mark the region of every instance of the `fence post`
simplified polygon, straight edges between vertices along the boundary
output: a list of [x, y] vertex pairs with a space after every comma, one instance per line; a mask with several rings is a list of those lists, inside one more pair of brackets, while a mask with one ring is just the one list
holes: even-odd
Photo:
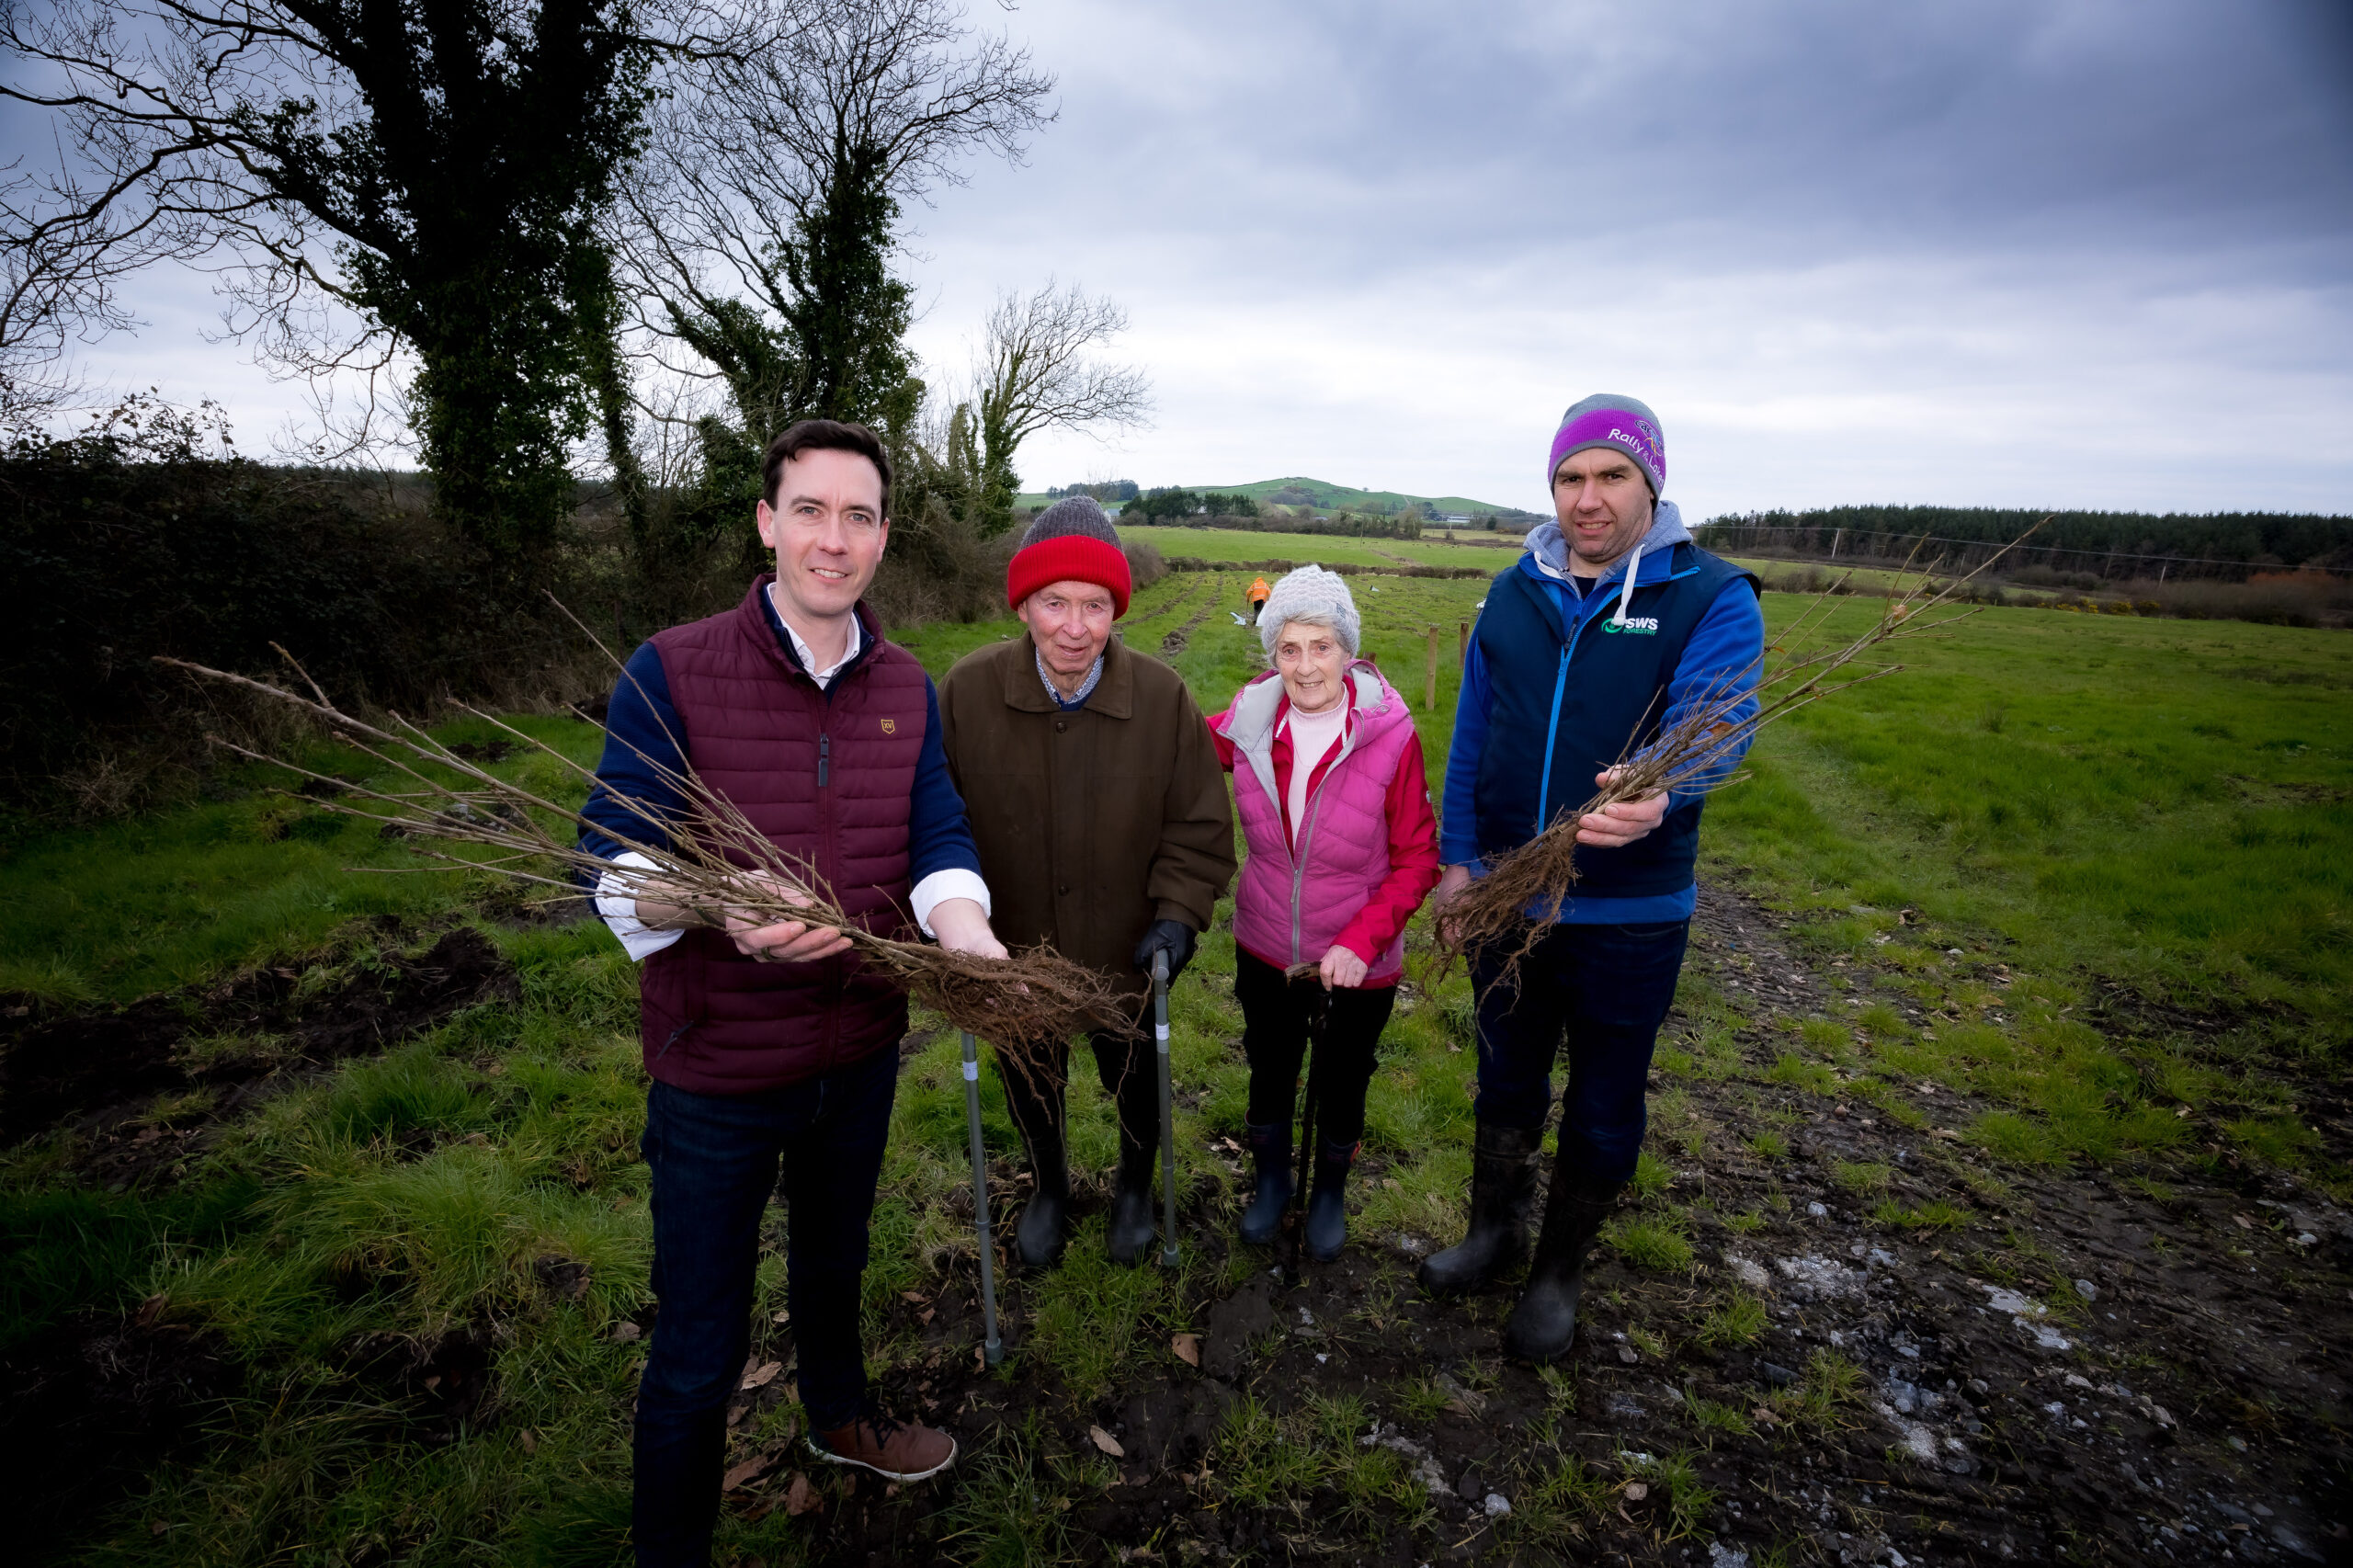
[[1843, 528], [1839, 528], [1834, 530], [1834, 538], [1830, 556], [1834, 562], [1837, 557], [1840, 540], [1843, 536]]
[[1438, 650], [1438, 628], [1434, 623], [1427, 629], [1427, 656], [1424, 711], [1434, 711], [1436, 700]]
[[1468, 643], [1471, 628], [1470, 621], [1463, 621], [1459, 624], [1459, 650], [1458, 671], [1467, 665]]

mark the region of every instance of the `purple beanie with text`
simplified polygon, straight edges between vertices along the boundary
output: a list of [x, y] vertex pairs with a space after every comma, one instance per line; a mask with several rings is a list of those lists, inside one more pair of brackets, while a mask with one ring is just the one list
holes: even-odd
[[1600, 393], [1577, 402], [1566, 411], [1552, 438], [1545, 482], [1549, 491], [1563, 461], [1577, 452], [1604, 446], [1628, 456], [1643, 472], [1654, 497], [1663, 492], [1665, 470], [1663, 433], [1657, 417], [1648, 406], [1634, 398]]

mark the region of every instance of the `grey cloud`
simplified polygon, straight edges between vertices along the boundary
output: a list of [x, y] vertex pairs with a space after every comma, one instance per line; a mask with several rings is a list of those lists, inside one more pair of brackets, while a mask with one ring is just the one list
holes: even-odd
[[[1061, 76], [1062, 116], [1019, 169], [988, 164], [909, 215], [919, 228], [904, 262], [929, 308], [917, 337], [934, 380], [950, 381], [993, 291], [1062, 277], [1119, 298], [1136, 323], [1123, 351], [1150, 364], [1159, 391], [1159, 426], [1109, 449], [1080, 438], [1041, 440], [1022, 460], [1036, 483], [1115, 470], [1149, 482], [1230, 482], [1283, 472], [1540, 505], [1530, 450], [1573, 395], [1605, 384], [1647, 396], [1667, 419], [1675, 486], [1692, 508], [1847, 500], [2353, 508], [2353, 10], [2341, 0], [1824, 0], [1489, 5], [1029, 2], [1002, 21]], [[233, 381], [241, 427], [274, 427], [292, 400], [217, 350], [165, 340], [204, 313], [200, 276], [154, 278], [156, 330], [103, 357], [131, 378], [165, 365], [214, 392]], [[2258, 457], [2211, 415], [2217, 405], [2260, 436]], [[0, 137], [38, 141], [20, 118], [0, 113]]]
[[[2206, 240], [2217, 226], [2253, 225], [2278, 238], [2343, 237], [2353, 222], [2353, 119], [2341, 23], [2326, 6], [2150, 0], [2138, 3], [1757, 4], [1709, 0], [1634, 7], [1585, 4], [1475, 10], [1405, 6], [1187, 7], [1186, 30], [1229, 51], [1234, 69], [1208, 69], [1199, 51], [1182, 51], [1168, 74], [1123, 67], [1097, 80], [1083, 37], [1130, 40], [1094, 11], [1064, 59], [1072, 122], [1089, 126], [1086, 145], [1045, 153], [1046, 163], [1149, 170], [1155, 199], [1130, 220], [1165, 230], [1227, 212], [1246, 227], [1398, 222], [1502, 242], [1575, 231], [1624, 235], [1700, 217], [1793, 253], [1856, 242]], [[1134, 35], [1165, 41], [1174, 12], [1154, 9]]]

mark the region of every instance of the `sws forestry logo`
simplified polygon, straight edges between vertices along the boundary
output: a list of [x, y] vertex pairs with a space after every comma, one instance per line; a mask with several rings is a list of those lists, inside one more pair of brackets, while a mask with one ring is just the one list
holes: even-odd
[[1655, 635], [1659, 629], [1657, 618], [1652, 617], [1629, 617], [1620, 621], [1614, 619], [1603, 620], [1602, 629], [1605, 632]]

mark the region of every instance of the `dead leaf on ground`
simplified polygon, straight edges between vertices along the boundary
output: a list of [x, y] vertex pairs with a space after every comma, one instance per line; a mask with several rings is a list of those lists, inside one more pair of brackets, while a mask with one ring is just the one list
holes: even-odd
[[1113, 1458], [1124, 1458], [1125, 1449], [1109, 1434], [1099, 1426], [1092, 1426], [1089, 1429], [1088, 1436], [1097, 1449]]
[[1188, 1364], [1198, 1369], [1200, 1364], [1199, 1335], [1192, 1333], [1179, 1333], [1172, 1335], [1170, 1346], [1172, 1352]]
[[805, 1473], [796, 1472], [792, 1478], [785, 1499], [784, 1507], [789, 1516], [798, 1517], [819, 1507], [820, 1502]]
[[782, 1369], [782, 1361], [770, 1361], [759, 1365], [744, 1375], [740, 1386], [743, 1391], [753, 1391], [763, 1387], [774, 1381]]
[[772, 1455], [761, 1454], [745, 1460], [729, 1469], [723, 1477], [722, 1489], [728, 1491], [736, 1490], [763, 1474], [774, 1463]]

